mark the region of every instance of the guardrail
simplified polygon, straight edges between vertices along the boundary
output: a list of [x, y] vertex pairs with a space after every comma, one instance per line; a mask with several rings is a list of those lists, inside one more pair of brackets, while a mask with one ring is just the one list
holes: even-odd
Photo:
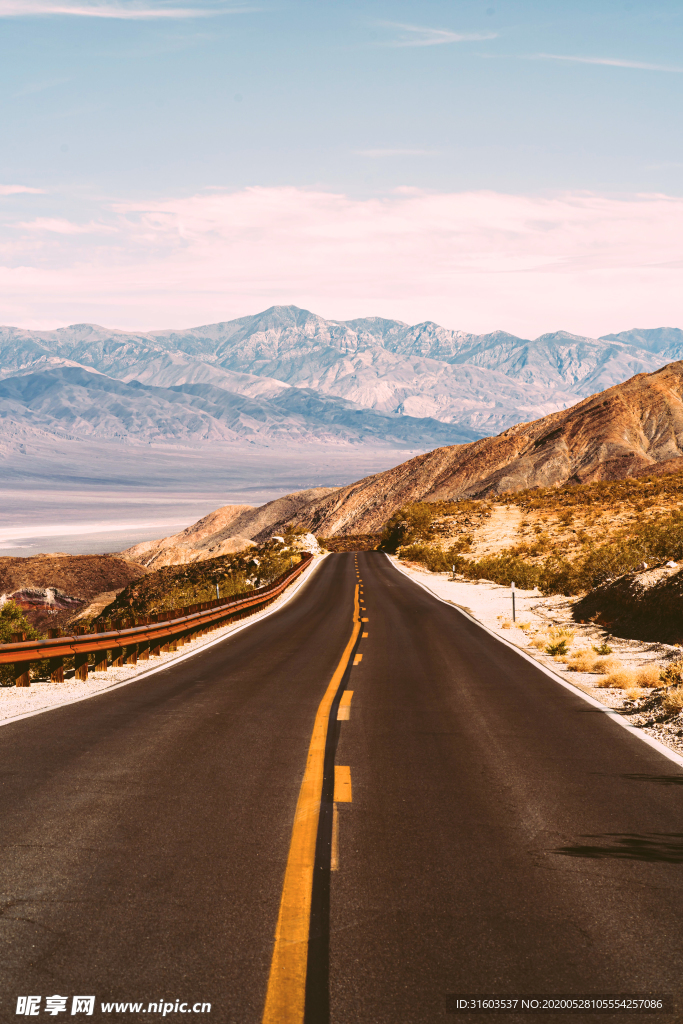
[[15, 686], [30, 686], [29, 663], [49, 659], [52, 682], [62, 682], [64, 678], [63, 658], [74, 657], [75, 678], [87, 681], [89, 666], [88, 655], [95, 652], [94, 671], [106, 671], [108, 667], [107, 651], [112, 649], [112, 668], [134, 663], [173, 650], [220, 626], [229, 620], [241, 618], [253, 608], [272, 603], [311, 562], [312, 554], [304, 554], [301, 561], [272, 583], [250, 593], [245, 597], [226, 602], [218, 599], [171, 611], [164, 617], [157, 613], [134, 620], [127, 627], [89, 633], [82, 628], [69, 636], [59, 636], [57, 630], [50, 630], [47, 639], [27, 641], [16, 633], [11, 644], [0, 644], [0, 665], [14, 665]]

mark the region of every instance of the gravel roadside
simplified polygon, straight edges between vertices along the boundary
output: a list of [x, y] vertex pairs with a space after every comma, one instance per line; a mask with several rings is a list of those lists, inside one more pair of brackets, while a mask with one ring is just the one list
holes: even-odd
[[655, 666], [658, 672], [673, 662], [683, 659], [683, 647], [656, 642], [646, 642], [616, 637], [594, 623], [576, 623], [572, 617], [574, 599], [561, 596], [544, 597], [537, 591], [515, 590], [516, 623], [512, 623], [511, 589], [486, 580], [474, 581], [444, 573], [434, 573], [415, 563], [405, 562], [390, 556], [396, 565], [439, 597], [467, 611], [490, 630], [514, 645], [560, 677], [612, 710], [619, 711], [628, 723], [642, 730], [677, 753], [683, 755], [683, 714], [663, 714], [658, 697], [664, 684], [641, 690], [641, 695], [635, 700], [619, 687], [599, 685], [605, 677], [599, 673], [570, 670], [565, 659], [550, 654], [534, 645], [534, 640], [545, 637], [550, 630], [565, 630], [574, 634], [569, 643], [569, 652], [594, 651], [596, 647], [610, 647], [613, 657], [627, 670], [637, 672], [647, 666]]

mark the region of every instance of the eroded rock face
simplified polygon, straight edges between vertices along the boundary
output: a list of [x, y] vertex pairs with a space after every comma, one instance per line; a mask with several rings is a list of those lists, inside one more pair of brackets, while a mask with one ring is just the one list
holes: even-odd
[[0, 594], [0, 606], [9, 601], [13, 602], [25, 611], [39, 610], [56, 613], [66, 611], [74, 614], [79, 611], [85, 602], [82, 598], [74, 597], [55, 587], [44, 588], [28, 587], [6, 594]]
[[32, 624], [42, 629], [51, 626], [63, 626], [86, 607], [100, 593], [121, 590], [131, 582], [145, 575], [145, 569], [122, 558], [110, 555], [86, 555], [42, 554], [25, 558], [0, 556], [0, 601], [13, 600], [24, 610], [27, 618]]

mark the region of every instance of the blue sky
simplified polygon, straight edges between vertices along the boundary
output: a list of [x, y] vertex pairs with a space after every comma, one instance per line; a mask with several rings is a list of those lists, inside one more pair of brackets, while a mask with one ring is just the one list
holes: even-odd
[[[681, 198], [683, 166], [681, 120], [683, 5], [679, 2], [468, 0], [405, 2], [259, 2], [231, 5], [212, 0], [182, 1], [0, 0], [0, 77], [3, 143], [0, 160], [4, 265], [65, 270], [85, 261], [115, 264], [129, 248], [114, 214], [135, 205], [252, 188], [306, 190], [369, 203], [407, 189], [446, 195], [485, 192], [538, 199], [583, 193], [620, 200], [642, 194]], [[30, 305], [30, 296], [0, 312], [29, 323], [72, 319], [66, 307]], [[279, 280], [263, 297], [288, 298], [286, 280]], [[86, 224], [101, 226], [97, 238], [84, 238]], [[99, 299], [93, 298], [81, 313], [97, 315]], [[377, 303], [392, 304], [383, 285], [377, 289]], [[59, 250], [39, 233], [61, 234]], [[103, 317], [116, 309], [112, 295], [101, 307]], [[125, 316], [140, 321], [143, 299]], [[360, 316], [373, 296], [358, 295]], [[201, 304], [193, 301], [186, 316], [201, 315]], [[6, 192], [11, 185], [40, 192]], [[289, 300], [302, 299], [298, 283]], [[225, 312], [238, 314], [231, 298]], [[207, 318], [219, 308], [208, 301]]]

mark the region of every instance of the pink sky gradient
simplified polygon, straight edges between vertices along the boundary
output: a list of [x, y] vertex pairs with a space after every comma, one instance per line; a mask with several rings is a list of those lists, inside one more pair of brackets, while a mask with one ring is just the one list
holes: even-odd
[[254, 313], [274, 304], [295, 304], [334, 319], [378, 315], [413, 323], [427, 320], [479, 334], [500, 328], [527, 338], [558, 329], [593, 336], [634, 327], [683, 326], [683, 199], [661, 195], [613, 197], [582, 193], [537, 197], [484, 192], [434, 193], [406, 187], [380, 198], [356, 199], [341, 194], [290, 187], [252, 188], [231, 192], [215, 189], [197, 195], [144, 203], [106, 202], [87, 223], [27, 216], [25, 207], [13, 223], [7, 213], [0, 249], [0, 322], [41, 329], [88, 321], [128, 330], [194, 326]]

